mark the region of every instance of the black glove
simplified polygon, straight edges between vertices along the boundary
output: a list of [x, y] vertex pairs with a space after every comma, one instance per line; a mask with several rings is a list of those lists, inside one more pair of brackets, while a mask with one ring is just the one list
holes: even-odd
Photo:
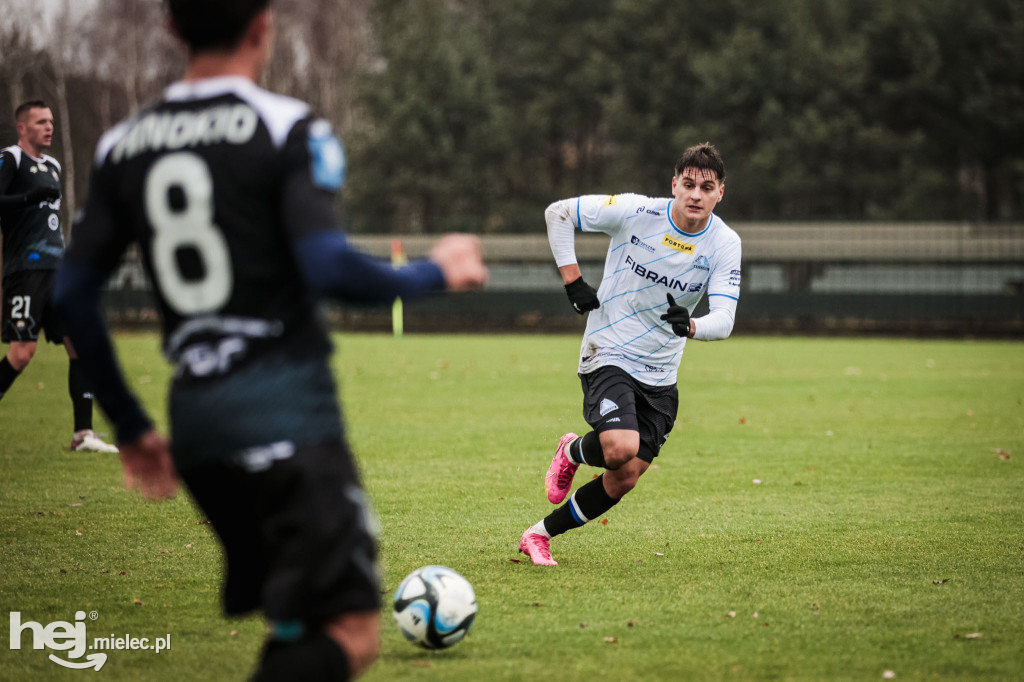
[[660, 319], [667, 321], [671, 324], [674, 333], [679, 336], [684, 337], [688, 336], [690, 329], [690, 315], [688, 311], [685, 307], [677, 305], [671, 294], [667, 294], [667, 299], [669, 306], [666, 313], [661, 315]]
[[597, 292], [580, 277], [565, 286], [566, 293], [576, 312], [581, 315], [588, 311], [596, 309], [600, 307], [600, 302], [597, 296]]
[[50, 186], [41, 186], [39, 187], [34, 187], [27, 192], [25, 196], [25, 200], [27, 204], [36, 204], [45, 201], [49, 202], [60, 198], [60, 189]]

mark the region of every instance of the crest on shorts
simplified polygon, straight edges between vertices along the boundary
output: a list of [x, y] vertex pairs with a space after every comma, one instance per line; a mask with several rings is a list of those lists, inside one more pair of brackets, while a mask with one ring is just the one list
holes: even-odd
[[613, 401], [606, 398], [600, 403], [599, 412], [602, 417], [613, 411], [619, 409], [619, 406]]

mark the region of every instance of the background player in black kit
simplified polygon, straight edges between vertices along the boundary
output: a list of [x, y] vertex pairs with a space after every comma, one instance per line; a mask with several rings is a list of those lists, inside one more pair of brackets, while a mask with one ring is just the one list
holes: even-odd
[[[332, 207], [344, 175], [344, 151], [327, 123], [310, 115], [307, 104], [261, 90], [256, 84], [273, 40], [269, 0], [168, 0], [171, 24], [189, 49], [185, 78], [166, 89], [162, 100], [106, 133], [98, 145], [87, 205], [58, 278], [55, 297], [81, 356], [96, 362], [96, 397], [117, 427], [127, 484], [154, 498], [174, 494], [176, 469], [219, 535], [226, 554], [225, 610], [233, 615], [260, 608], [273, 625], [255, 679], [346, 679], [364, 670], [378, 653], [380, 602], [375, 541], [364, 496], [346, 442], [329, 361], [331, 347], [316, 307], [316, 296], [379, 302], [436, 291], [477, 288], [487, 276], [476, 237], [449, 234], [436, 244], [429, 259], [398, 269], [351, 249], [337, 226]], [[100, 312], [101, 288], [131, 242], [139, 242], [161, 311], [164, 351], [176, 367], [169, 403], [173, 465], [166, 445], [122, 380]]]
[[3, 295], [0, 339], [11, 346], [0, 362], [0, 399], [34, 357], [41, 330], [50, 342], [65, 345], [69, 356], [68, 388], [72, 403], [74, 424], [71, 446], [73, 451], [117, 452], [117, 448], [102, 441], [92, 430], [93, 395], [81, 363], [65, 336], [63, 325], [53, 313], [50, 303], [54, 274], [65, 247], [60, 218], [60, 163], [43, 151], [51, 145], [54, 128], [53, 113], [42, 100], [31, 100], [20, 105], [14, 110], [19, 143], [0, 151], [0, 231], [3, 235]]

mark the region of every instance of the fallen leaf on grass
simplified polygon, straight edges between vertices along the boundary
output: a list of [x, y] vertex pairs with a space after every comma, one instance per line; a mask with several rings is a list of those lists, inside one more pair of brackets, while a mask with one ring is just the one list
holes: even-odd
[[755, 611], [752, 615], [753, 618], [757, 618], [759, 617], [759, 613]]
[[191, 548], [193, 547], [193, 543], [188, 543], [188, 544], [184, 546], [187, 548]]
[[939, 585], [947, 583], [950, 579], [946, 578], [948, 579], [937, 580], [933, 580], [932, 583], [934, 585]]
[[967, 639], [974, 639], [981, 638], [983, 637], [983, 633], [977, 632], [974, 633], [970, 633], [965, 635], [966, 640]]
[[728, 618], [735, 618], [737, 614], [737, 612], [735, 611], [731, 611], [726, 614]]
[[896, 677], [896, 675], [894, 671], [890, 670], [887, 670], [883, 672], [882, 677], [885, 679], [892, 679]]
[[521, 560], [513, 558], [508, 560], [511, 562], [514, 563], [521, 563]]
[[81, 536], [83, 535], [81, 531], [77, 530], [75, 532], [76, 537], [77, 536]]
[[231, 636], [235, 636], [239, 633], [238, 632], [237, 630], [233, 630], [228, 634]]
[[603, 519], [601, 523], [604, 525], [608, 525], [608, 519], [606, 518], [607, 519]]
[[661, 557], [665, 556], [665, 554], [660, 552], [654, 552], [654, 555], [657, 556]]
[[579, 625], [580, 628], [584, 628], [588, 627], [588, 624], [585, 622], [581, 622]]
[[746, 418], [744, 417], [740, 417], [739, 420], [739, 424], [744, 425], [742, 424], [746, 424]]
[[633, 627], [637, 627], [639, 625], [639, 621], [636, 619], [632, 619], [627, 622], [627, 626], [631, 628]]
[[81, 503], [72, 503], [74, 504], [70, 504], [67, 506], [74, 507], [81, 507], [84, 505]]
[[140, 606], [144, 603], [139, 599], [134, 599], [133, 603], [137, 606]]
[[618, 643], [618, 640], [619, 641], [617, 637], [604, 637], [603, 640], [606, 643]]

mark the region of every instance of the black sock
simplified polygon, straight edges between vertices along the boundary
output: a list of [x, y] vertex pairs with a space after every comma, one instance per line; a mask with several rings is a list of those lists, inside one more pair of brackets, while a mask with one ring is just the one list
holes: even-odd
[[296, 641], [269, 640], [264, 647], [258, 669], [251, 682], [269, 682], [299, 680], [308, 681], [333, 681], [342, 682], [350, 679], [350, 667], [347, 655], [336, 641], [321, 631]]
[[568, 502], [547, 516], [544, 520], [544, 526], [551, 538], [567, 531], [581, 526], [604, 513], [620, 501], [610, 497], [604, 489], [603, 476], [592, 480], [579, 488], [573, 493]]
[[68, 374], [68, 388], [73, 407], [74, 421], [74, 432], [92, 429], [93, 401], [93, 395], [89, 387], [89, 383], [79, 359], [70, 359]]
[[603, 452], [600, 442], [599, 436], [596, 432], [591, 431], [571, 443], [569, 447], [569, 458], [576, 463], [583, 463], [592, 466], [606, 468]]
[[15, 379], [19, 376], [20, 372], [14, 369], [6, 355], [0, 361], [0, 400], [13, 383]]

